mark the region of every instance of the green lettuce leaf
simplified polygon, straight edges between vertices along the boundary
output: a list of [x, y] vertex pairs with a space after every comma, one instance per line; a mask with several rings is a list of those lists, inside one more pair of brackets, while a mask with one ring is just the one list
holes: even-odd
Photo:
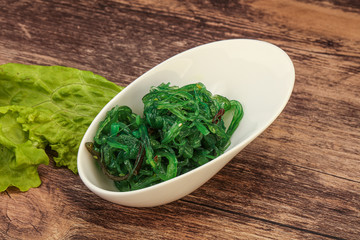
[[35, 123], [39, 124], [48, 122], [50, 120], [45, 116], [41, 116], [41, 113], [36, 111], [31, 108], [18, 106], [7, 106], [5, 107], [0, 107], [0, 191], [4, 191], [10, 186], [17, 186], [21, 191], [25, 191], [32, 187], [36, 187], [40, 185], [41, 181], [38, 175], [37, 170], [39, 164], [48, 164], [49, 160], [44, 150], [45, 142], [40, 138], [34, 135], [32, 129], [24, 130]]
[[0, 66], [0, 192], [5, 190], [10, 186], [18, 187], [22, 191], [26, 191], [30, 188], [39, 186], [41, 182], [38, 175], [37, 168], [40, 164], [48, 164], [48, 158], [45, 152], [45, 147], [49, 146], [58, 153], [54, 160], [57, 166], [65, 166], [77, 174], [76, 156], [81, 139], [93, 119], [107, 102], [123, 89], [102, 77], [93, 73], [72, 68], [57, 66], [38, 66], [8, 63]]

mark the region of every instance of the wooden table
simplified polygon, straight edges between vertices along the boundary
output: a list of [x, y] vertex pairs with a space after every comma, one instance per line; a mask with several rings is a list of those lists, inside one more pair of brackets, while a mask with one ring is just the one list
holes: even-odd
[[195, 46], [218, 40], [234, 38], [246, 38], [263, 40], [277, 45], [286, 51], [293, 61], [296, 69], [296, 81], [292, 97], [281, 115], [264, 133], [241, 152], [213, 178], [195, 192], [173, 203], [153, 208], [133, 208], [116, 205], [101, 199], [88, 190], [77, 175], [64, 168], [55, 168], [53, 164], [38, 167], [43, 185], [24, 193], [11, 189], [0, 194], [0, 239], [7, 239], [360, 239], [360, 5], [358, 0], [341, 0], [309, 1], [305, 0], [201, 1], [154, 1], [146, 0], [124, 1], [89, 1], [1, 0], [0, 5], [0, 64], [11, 62], [46, 65], [60, 65], [93, 71], [124, 87], [152, 67], [175, 54]]

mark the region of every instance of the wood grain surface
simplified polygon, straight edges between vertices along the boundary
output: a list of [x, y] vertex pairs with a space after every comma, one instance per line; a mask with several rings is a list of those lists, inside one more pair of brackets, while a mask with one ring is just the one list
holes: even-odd
[[130, 208], [110, 203], [97, 197], [84, 186], [79, 177], [65, 168], [55, 168], [53, 164], [38, 167], [43, 185], [24, 193], [12, 188], [0, 194], [0, 239], [360, 239], [360, 2], [356, 0], [328, 0], [320, 1], [298, 0], [239, 0], [155, 1], [145, 0], [123, 1], [89, 1], [1, 0], [0, 5], [0, 64], [11, 62], [45, 65], [60, 65], [93, 71], [124, 87], [148, 70], [169, 57], [195, 46], [218, 40], [234, 38], [246, 38], [263, 40], [277, 45], [287, 52], [294, 62], [296, 73], [296, 82], [290, 101], [278, 119], [261, 135], [241, 152], [211, 180], [191, 194], [175, 202], [155, 208]]

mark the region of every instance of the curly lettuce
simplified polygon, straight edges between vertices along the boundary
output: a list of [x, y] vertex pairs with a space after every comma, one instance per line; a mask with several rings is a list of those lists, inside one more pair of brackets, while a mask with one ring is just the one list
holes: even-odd
[[39, 164], [48, 164], [49, 160], [44, 148], [49, 147], [58, 153], [53, 157], [57, 167], [65, 166], [77, 174], [76, 156], [81, 139], [93, 119], [107, 102], [123, 89], [119, 86], [92, 72], [59, 66], [40, 66], [9, 63], [0, 66], [0, 192], [6, 190], [10, 185], [25, 191], [33, 187], [38, 187], [41, 183], [37, 170]]

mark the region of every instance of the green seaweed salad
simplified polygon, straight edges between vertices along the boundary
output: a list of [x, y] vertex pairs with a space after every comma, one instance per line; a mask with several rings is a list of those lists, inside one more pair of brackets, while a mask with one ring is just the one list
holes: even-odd
[[[230, 144], [230, 138], [238, 126], [243, 116], [243, 107], [237, 100], [230, 100], [223, 96], [211, 94], [202, 83], [190, 84], [182, 87], [172, 86], [163, 83], [156, 87], [152, 87], [149, 92], [142, 99], [144, 106], [143, 116], [137, 115], [127, 106], [117, 106], [108, 112], [104, 120], [100, 123], [93, 142], [87, 142], [86, 147], [99, 164], [104, 174], [114, 181], [117, 188], [121, 191], [128, 191], [140, 189], [168, 180], [187, 172], [210, 161], [223, 153]], [[227, 128], [224, 120], [224, 113], [229, 120]]]

